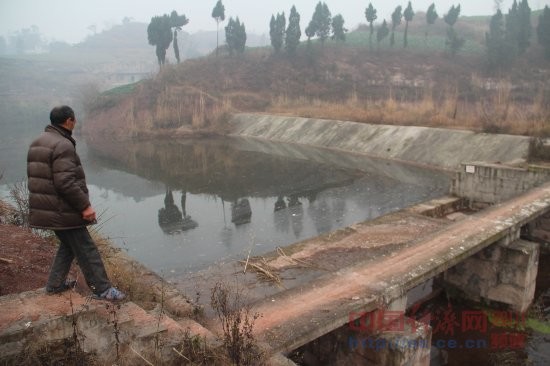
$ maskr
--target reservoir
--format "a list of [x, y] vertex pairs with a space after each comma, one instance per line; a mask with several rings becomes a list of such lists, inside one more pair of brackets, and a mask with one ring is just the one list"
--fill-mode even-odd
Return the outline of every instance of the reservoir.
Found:
[[383, 161], [375, 161], [362, 156], [351, 157], [326, 150], [239, 138], [219, 138], [190, 140], [159, 140], [110, 144], [87, 144], [85, 166], [96, 210], [104, 212], [100, 230], [131, 255], [158, 273], [168, 278], [201, 269], [215, 262], [239, 259], [261, 254], [289, 244], [381, 215], [447, 193], [450, 178], [444, 173]]
[[[166, 139], [121, 142], [91, 141], [87, 143], [77, 138], [77, 150], [82, 158], [93, 204], [100, 217], [97, 229], [130, 255], [167, 279], [184, 275], [207, 267], [212, 264], [258, 255], [295, 242], [380, 216], [416, 203], [443, 195], [448, 191], [450, 177], [443, 172], [382, 160], [374, 160], [362, 155], [345, 154], [330, 150], [241, 138], [203, 138], [199, 139]], [[24, 177], [26, 144], [16, 144], [2, 157], [4, 165], [16, 168], [19, 172], [10, 171], [9, 179], [2, 182], [2, 195], [6, 196], [9, 184], [14, 182], [16, 176]]]

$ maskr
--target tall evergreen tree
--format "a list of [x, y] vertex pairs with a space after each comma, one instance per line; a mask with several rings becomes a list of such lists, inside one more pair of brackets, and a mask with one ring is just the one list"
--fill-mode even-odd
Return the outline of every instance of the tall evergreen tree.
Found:
[[516, 0], [514, 1], [505, 18], [505, 36], [506, 42], [508, 46], [508, 57], [510, 61], [516, 58], [519, 53], [519, 40], [518, 36], [520, 32], [520, 19], [518, 5]]
[[235, 37], [236, 39], [236, 24], [235, 20], [231, 17], [230, 17], [226, 27], [225, 28], [226, 42], [228, 50], [231, 55], [234, 53], [236, 42]]
[[443, 18], [447, 26], [448, 24], [446, 45], [450, 51], [453, 56], [463, 47], [465, 41], [463, 38], [459, 37], [454, 28], [454, 26], [457, 21], [460, 14], [461, 9], [460, 4], [457, 6], [452, 6], [447, 14]]
[[288, 53], [294, 54], [300, 42], [301, 35], [300, 22], [300, 15], [297, 11], [295, 6], [293, 6], [290, 12], [288, 24], [288, 27], [286, 31], [285, 46]]
[[225, 8], [221, 0], [218, 0], [212, 12], [212, 16], [215, 20], [217, 24], [217, 41], [216, 52], [216, 56], [218, 55], [219, 41], [219, 23], [224, 21], [225, 19]]
[[177, 37], [177, 30], [174, 30], [173, 35], [173, 48], [175, 57], [177, 61], [177, 63], [180, 63], [180, 58], [179, 47]]
[[500, 9], [498, 9], [495, 15], [491, 18], [489, 31], [486, 35], [486, 44], [488, 60], [489, 65], [491, 68], [502, 67], [506, 62], [508, 49], [505, 38], [504, 17]]
[[388, 28], [386, 20], [384, 18], [382, 25], [377, 29], [377, 35], [376, 33], [377, 40], [377, 44], [379, 49], [381, 41], [388, 36], [389, 32], [389, 28]]
[[238, 31], [237, 36], [238, 34], [237, 41], [238, 39], [237, 46], [237, 51], [240, 53], [244, 53], [246, 45], [247, 37], [246, 30], [244, 22], [240, 24], [238, 17], [237, 18]]
[[518, 7], [518, 18], [519, 22], [518, 37], [518, 50], [521, 55], [526, 51], [530, 44], [530, 39], [532, 34], [531, 15], [531, 10], [528, 4], [528, 0], [522, 0]]
[[181, 30], [184, 25], [188, 24], [189, 21], [185, 15], [181, 15], [181, 17], [175, 10], [171, 13], [170, 17], [171, 27], [174, 28], [173, 39], [173, 45], [174, 53], [178, 64], [180, 62], [179, 47], [178, 48], [177, 35], [177, 31]]
[[393, 46], [395, 42], [395, 29], [401, 22], [403, 16], [402, 11], [402, 7], [398, 5], [392, 14], [392, 28], [390, 41], [390, 45]]
[[411, 2], [409, 0], [408, 5], [403, 14], [406, 22], [404, 37], [404, 48], [406, 48], [408, 44], [408, 25], [410, 21], [412, 21], [414, 14], [414, 12], [412, 8]]
[[305, 31], [305, 33], [308, 38], [308, 45], [310, 44], [311, 40], [315, 35], [316, 32], [314, 23], [311, 20], [310, 22], [306, 28]]
[[[276, 40], [277, 34], [277, 29], [276, 31], [277, 23], [276, 18], [274, 14], [272, 14], [270, 21], [270, 39], [272, 47], [277, 51], [280, 49], [280, 45], [277, 49], [277, 44]], [[278, 13], [277, 16], [279, 15]]]
[[[426, 13], [426, 21], [428, 25], [429, 26], [433, 25], [437, 19], [438, 18], [438, 14], [435, 9], [435, 5], [433, 2], [429, 7]], [[426, 30], [425, 35], [425, 42], [427, 45], [428, 31], [429, 30]]]
[[537, 36], [538, 42], [544, 49], [546, 59], [550, 60], [550, 9], [548, 5], [547, 5], [539, 16], [538, 23], [536, 31], [537, 31]]
[[329, 36], [331, 31], [331, 23], [332, 19], [330, 11], [325, 3], [319, 2], [316, 6], [312, 19], [306, 29], [306, 34], [310, 40], [315, 34], [320, 39], [323, 44]]
[[369, 47], [372, 47], [372, 37], [374, 32], [374, 28], [373, 24], [374, 22], [377, 18], [377, 10], [373, 7], [372, 3], [369, 3], [369, 4], [365, 11], [365, 15], [366, 19], [369, 24], [370, 31], [369, 40]]
[[147, 28], [148, 40], [149, 44], [156, 47], [156, 54], [159, 66], [164, 66], [166, 59], [166, 51], [170, 45], [172, 41], [173, 36], [172, 34], [170, 17], [166, 14], [162, 16], [154, 16], [151, 21]]
[[276, 17], [273, 14], [270, 23], [270, 35], [271, 43], [276, 52], [280, 51], [283, 45], [285, 37], [286, 20], [285, 16], [283, 11], [283, 13], [278, 13]]
[[453, 4], [450, 9], [446, 15], [445, 14], [443, 18], [446, 24], [447, 24], [451, 27], [453, 27], [456, 22], [457, 21], [460, 14], [461, 9], [460, 4], [459, 5], [455, 7]]
[[344, 19], [342, 15], [339, 14], [332, 18], [332, 26], [333, 32], [332, 39], [338, 41], [345, 41], [346, 37], [346, 34], [344, 34], [348, 31], [344, 26]]

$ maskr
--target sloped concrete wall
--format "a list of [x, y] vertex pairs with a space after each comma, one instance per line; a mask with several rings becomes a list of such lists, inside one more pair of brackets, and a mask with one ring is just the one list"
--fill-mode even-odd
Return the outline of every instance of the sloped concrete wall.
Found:
[[495, 162], [505, 163], [528, 157], [530, 138], [521, 136], [485, 134], [468, 131], [408, 126], [376, 125], [342, 121], [253, 114], [236, 114], [231, 121], [233, 135], [266, 139], [276, 141], [309, 145], [363, 154], [378, 158], [382, 158], [432, 166], [449, 170], [456, 170], [462, 162], [472, 161]]

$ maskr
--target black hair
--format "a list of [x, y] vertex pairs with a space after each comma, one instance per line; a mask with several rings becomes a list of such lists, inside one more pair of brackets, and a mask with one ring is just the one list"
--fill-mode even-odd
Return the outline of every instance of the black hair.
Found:
[[52, 109], [50, 113], [50, 120], [52, 125], [59, 125], [64, 123], [67, 119], [71, 119], [74, 120], [75, 116], [74, 112], [72, 108], [66, 105], [61, 105], [63, 106], [57, 106]]

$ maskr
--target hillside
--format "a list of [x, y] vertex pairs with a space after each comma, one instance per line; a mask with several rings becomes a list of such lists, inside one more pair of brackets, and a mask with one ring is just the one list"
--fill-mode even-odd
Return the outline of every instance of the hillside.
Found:
[[[506, 73], [499, 74], [487, 68], [484, 52], [461, 52], [455, 57], [448, 56], [443, 47], [428, 49], [420, 45], [406, 49], [399, 47], [368, 47], [368, 33], [361, 28], [349, 35], [349, 39], [362, 39], [362, 43], [302, 43], [295, 57], [274, 53], [269, 47], [250, 49], [242, 56], [221, 55], [217, 58], [212, 55], [169, 66], [153, 78], [123, 89], [117, 89], [100, 96], [89, 105], [89, 117], [84, 131], [92, 136], [102, 135], [117, 137], [186, 134], [194, 131], [223, 133], [230, 114], [237, 112], [259, 112], [356, 121], [360, 122], [436, 126], [518, 134], [543, 135], [550, 133], [549, 123], [550, 87], [546, 81], [550, 76], [549, 62], [543, 60], [540, 49], [534, 46]], [[115, 132], [111, 127], [111, 120], [118, 120], [121, 126]]]

